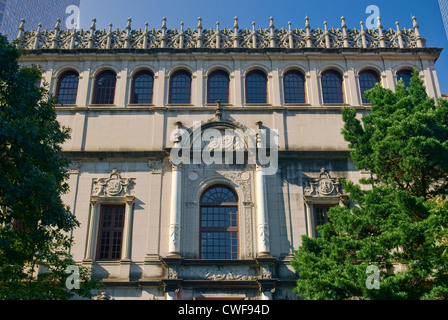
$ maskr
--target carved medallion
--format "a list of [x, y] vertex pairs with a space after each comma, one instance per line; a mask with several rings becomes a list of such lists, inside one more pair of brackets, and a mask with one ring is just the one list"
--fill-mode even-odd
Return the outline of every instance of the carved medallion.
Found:
[[93, 179], [92, 196], [112, 196], [131, 195], [133, 192], [133, 186], [135, 182], [135, 179], [122, 178], [120, 174], [118, 173], [117, 169], [113, 169], [111, 173], [108, 178]]
[[192, 172], [189, 172], [188, 177], [191, 181], [196, 181], [199, 177], [198, 173], [194, 171], [190, 171]]
[[323, 195], [327, 195], [331, 194], [334, 190], [334, 185], [330, 178], [327, 178], [319, 180], [318, 185], [318, 192]]
[[304, 179], [304, 194], [308, 196], [334, 196], [341, 195], [340, 184], [339, 179], [332, 178], [326, 170], [322, 168], [318, 177], [319, 178], [312, 178]]
[[240, 176], [240, 179], [243, 181], [248, 181], [250, 178], [250, 172], [244, 171], [246, 172], [242, 172]]
[[122, 188], [121, 181], [118, 179], [112, 179], [108, 181], [106, 185], [106, 193], [109, 195], [115, 196], [119, 194], [122, 190]]

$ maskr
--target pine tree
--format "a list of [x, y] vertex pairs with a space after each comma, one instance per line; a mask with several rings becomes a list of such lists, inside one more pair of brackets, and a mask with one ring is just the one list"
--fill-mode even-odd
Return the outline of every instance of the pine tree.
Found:
[[306, 299], [448, 299], [448, 208], [447, 204], [448, 170], [448, 103], [441, 99], [436, 106], [434, 99], [429, 98], [418, 71], [414, 70], [410, 86], [406, 88], [401, 80], [394, 91], [382, 88], [380, 84], [365, 94], [372, 104], [371, 112], [359, 121], [354, 108], [343, 107], [342, 116], [345, 124], [342, 133], [352, 150], [351, 157], [359, 170], [370, 170], [372, 178], [359, 181], [365, 186], [343, 181], [343, 186], [350, 195], [351, 206], [331, 208], [328, 213], [330, 222], [317, 228], [322, 236], [314, 239], [304, 236], [301, 247], [296, 251], [293, 265], [298, 273], [296, 293]]
[[80, 225], [60, 197], [69, 191], [66, 181], [68, 177], [67, 168], [70, 162], [62, 153], [61, 146], [69, 137], [69, 129], [60, 126], [56, 118], [54, 99], [45, 88], [45, 84], [39, 85], [42, 80], [41, 72], [38, 67], [27, 68], [19, 66], [20, 52], [6, 41], [6, 37], [0, 36], [0, 299], [67, 299], [76, 294], [91, 297], [91, 290], [97, 286], [96, 281], [89, 281], [89, 271], [85, 268], [79, 267], [79, 279], [82, 283], [79, 288], [66, 288], [67, 277], [74, 273], [65, 273], [68, 267], [75, 264], [68, 251], [72, 243], [70, 231]]

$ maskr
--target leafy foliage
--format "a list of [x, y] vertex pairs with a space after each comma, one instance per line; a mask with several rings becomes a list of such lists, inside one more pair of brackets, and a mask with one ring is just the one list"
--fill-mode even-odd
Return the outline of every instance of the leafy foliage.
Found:
[[[304, 235], [302, 245], [295, 253], [293, 264], [299, 276], [295, 292], [306, 299], [448, 299], [448, 202], [447, 198], [448, 150], [448, 103], [442, 100], [436, 106], [434, 100], [428, 97], [424, 86], [415, 69], [409, 89], [399, 81], [395, 93], [378, 85], [365, 94], [372, 103], [371, 113], [360, 120], [356, 118], [356, 110], [344, 106], [342, 114], [345, 125], [342, 132], [352, 151], [351, 156], [358, 169], [371, 170], [372, 178], [361, 181], [366, 187], [343, 181], [344, 188], [350, 195], [351, 207], [332, 207], [328, 213], [330, 223], [318, 227], [321, 237], [313, 239]], [[369, 289], [370, 274], [365, 270], [372, 265], [378, 268], [379, 289]]]
[[69, 191], [65, 181], [68, 177], [67, 170], [70, 161], [62, 155], [61, 145], [69, 138], [69, 129], [61, 127], [56, 118], [53, 98], [41, 83], [42, 79], [41, 72], [38, 67], [25, 68], [18, 65], [20, 54], [16, 48], [8, 43], [5, 37], [0, 36], [0, 299], [67, 299], [76, 293], [86, 297], [90, 296], [90, 289], [96, 286], [95, 282], [90, 282], [88, 270], [80, 267], [81, 281], [85, 281], [79, 291], [67, 290], [65, 283], [67, 275], [65, 271], [68, 266], [75, 264], [68, 253], [72, 242], [70, 235], [71, 230], [79, 225], [67, 206], [63, 203], [61, 196]]

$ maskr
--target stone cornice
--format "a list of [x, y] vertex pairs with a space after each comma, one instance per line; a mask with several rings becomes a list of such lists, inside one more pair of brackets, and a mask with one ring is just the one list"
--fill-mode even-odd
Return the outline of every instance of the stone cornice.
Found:
[[75, 49], [71, 50], [55, 49], [35, 49], [22, 51], [23, 57], [32, 56], [60, 56], [60, 55], [77, 57], [78, 56], [89, 56], [96, 57], [99, 55], [127, 55], [132, 56], [136, 55], [153, 56], [163, 59], [163, 56], [179, 55], [198, 56], [204, 55], [205, 57], [210, 58], [210, 54], [224, 56], [230, 56], [240, 55], [245, 56], [250, 55], [254, 57], [270, 55], [295, 56], [299, 55], [314, 56], [329, 55], [333, 56], [348, 55], [395, 55], [400, 54], [400, 56], [413, 55], [426, 55], [438, 57], [444, 49], [435, 47], [429, 47], [427, 48], [370, 48], [366, 49], [360, 48], [299, 48], [292, 49], [284, 48], [265, 48], [261, 49], [241, 48], [230, 48], [222, 49], [200, 48], [179, 49], [171, 48], [139, 49]]

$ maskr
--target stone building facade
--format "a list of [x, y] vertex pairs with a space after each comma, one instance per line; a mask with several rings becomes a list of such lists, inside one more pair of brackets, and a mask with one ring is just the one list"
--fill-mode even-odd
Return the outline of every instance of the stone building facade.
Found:
[[379, 21], [379, 29], [347, 29], [344, 17], [340, 28], [311, 28], [308, 18], [303, 29], [275, 28], [272, 18], [267, 29], [255, 28], [240, 29], [236, 17], [233, 28], [204, 29], [200, 18], [197, 29], [168, 29], [164, 18], [161, 29], [132, 29], [130, 19], [125, 30], [96, 30], [95, 20], [90, 30], [58, 31], [28, 31], [21, 25], [16, 44], [25, 50], [20, 62], [24, 65], [38, 64], [42, 66], [44, 79], [58, 100], [57, 111], [60, 123], [72, 129], [71, 139], [64, 144], [64, 151], [72, 161], [69, 180], [70, 192], [63, 198], [82, 225], [72, 232], [76, 243], [70, 250], [77, 262], [93, 268], [93, 276], [103, 278], [108, 295], [116, 299], [298, 299], [293, 290], [297, 276], [290, 263], [303, 235], [317, 238], [316, 225], [326, 222], [326, 210], [333, 205], [351, 205], [340, 183], [341, 179], [356, 181], [370, 173], [357, 170], [349, 155], [350, 151], [341, 134], [342, 125], [341, 106], [346, 105], [356, 109], [360, 117], [369, 112], [370, 104], [361, 94], [377, 83], [394, 90], [399, 78], [407, 84], [411, 68], [417, 68], [430, 96], [437, 99], [441, 96], [435, 68], [441, 49], [427, 47], [414, 17], [412, 29], [384, 29]]

